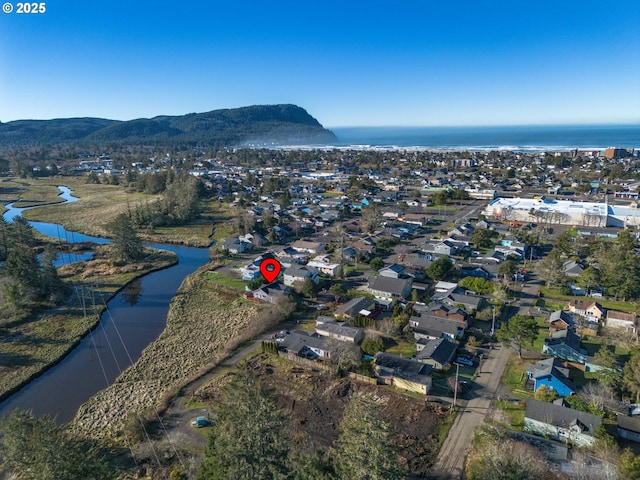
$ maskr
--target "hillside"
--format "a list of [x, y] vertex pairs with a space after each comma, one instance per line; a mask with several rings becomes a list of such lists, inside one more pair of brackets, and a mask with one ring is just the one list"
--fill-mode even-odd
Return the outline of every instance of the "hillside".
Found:
[[149, 119], [144, 118], [127, 121], [120, 121], [92, 118], [78, 118], [47, 120], [21, 120], [0, 124], [0, 147], [32, 145], [123, 143], [135, 144], [142, 143], [183, 143], [232, 146], [282, 144], [331, 143], [336, 140], [335, 134], [325, 128], [302, 108], [294, 105], [262, 105], [175, 116], [160, 116]]

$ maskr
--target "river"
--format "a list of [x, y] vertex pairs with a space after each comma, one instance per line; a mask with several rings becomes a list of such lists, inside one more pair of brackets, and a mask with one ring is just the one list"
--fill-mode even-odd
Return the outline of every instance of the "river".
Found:
[[[102, 314], [99, 326], [82, 340], [80, 344], [59, 363], [0, 404], [0, 417], [16, 408], [31, 409], [37, 415], [48, 414], [56, 418], [58, 422], [65, 423], [73, 419], [79, 407], [92, 396], [112, 383], [121, 372], [139, 358], [143, 349], [156, 339], [165, 327], [170, 302], [184, 278], [208, 261], [208, 249], [162, 244], [149, 244], [155, 248], [172, 251], [177, 255], [179, 263], [169, 268], [148, 274], [130, 284], [107, 303], [107, 310]], [[70, 232], [59, 225], [40, 222], [29, 222], [33, 227], [41, 233], [73, 243], [92, 241], [99, 243], [109, 243], [108, 239], [92, 237], [75, 232]], [[3, 216], [8, 222], [26, 210], [17, 208], [11, 203]], [[62, 197], [68, 202], [77, 200], [66, 187], [60, 187]]]

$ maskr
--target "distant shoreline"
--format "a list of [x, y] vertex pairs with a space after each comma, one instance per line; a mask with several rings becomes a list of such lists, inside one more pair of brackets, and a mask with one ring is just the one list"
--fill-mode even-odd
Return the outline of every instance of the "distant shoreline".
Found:
[[322, 147], [317, 145], [310, 148], [388, 149], [450, 151], [489, 151], [493, 150], [532, 153], [549, 151], [594, 150], [604, 150], [609, 147], [626, 148], [640, 148], [640, 124], [626, 124], [624, 125], [548, 125], [514, 126], [446, 127], [333, 127], [329, 129], [339, 138], [338, 142]]

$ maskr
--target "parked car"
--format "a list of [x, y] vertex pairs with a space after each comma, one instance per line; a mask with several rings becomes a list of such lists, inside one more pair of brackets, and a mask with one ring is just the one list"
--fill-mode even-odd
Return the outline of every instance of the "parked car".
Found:
[[473, 361], [468, 358], [460, 356], [456, 358], [455, 363], [457, 363], [468, 366], [473, 366]]
[[209, 421], [203, 416], [199, 416], [191, 422], [191, 425], [198, 428], [201, 428], [206, 426], [209, 425]]

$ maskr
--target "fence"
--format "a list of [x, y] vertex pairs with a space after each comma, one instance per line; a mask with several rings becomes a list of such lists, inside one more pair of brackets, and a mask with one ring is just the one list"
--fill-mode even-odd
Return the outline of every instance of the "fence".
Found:
[[[300, 357], [292, 353], [286, 352], [278, 351], [278, 356], [289, 360], [295, 363], [306, 366], [313, 369], [320, 369], [329, 372], [335, 372], [335, 365], [315, 360]], [[343, 372], [344, 376], [350, 379], [373, 385], [378, 385], [378, 379], [370, 377], [352, 372]]]

